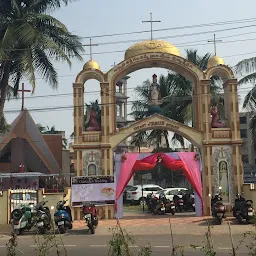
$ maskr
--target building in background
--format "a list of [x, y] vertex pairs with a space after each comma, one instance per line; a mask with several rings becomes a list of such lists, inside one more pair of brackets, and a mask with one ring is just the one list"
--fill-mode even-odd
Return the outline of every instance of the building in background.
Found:
[[[28, 181], [29, 176], [33, 177], [38, 176], [36, 177], [44, 176], [44, 179], [41, 180], [43, 188], [53, 189], [55, 187], [70, 184], [70, 156], [67, 157], [63, 151], [63, 134], [62, 132], [55, 134], [43, 134], [42, 135], [27, 109], [21, 111], [17, 118], [12, 123], [9, 132], [8, 132], [0, 138], [0, 169], [1, 181], [4, 177], [8, 178], [9, 173], [11, 176], [9, 187], [21, 187], [22, 182], [28, 186], [32, 186]], [[4, 180], [1, 184], [6, 185]], [[22, 173], [26, 173], [26, 175], [22, 175]], [[37, 181], [37, 186], [39, 185]]]
[[244, 143], [242, 145], [242, 158], [244, 173], [244, 182], [247, 183], [256, 183], [256, 148], [254, 144], [251, 136], [249, 122], [250, 124], [250, 113], [248, 112], [243, 112], [239, 114], [240, 116], [240, 129], [241, 139], [242, 139]]

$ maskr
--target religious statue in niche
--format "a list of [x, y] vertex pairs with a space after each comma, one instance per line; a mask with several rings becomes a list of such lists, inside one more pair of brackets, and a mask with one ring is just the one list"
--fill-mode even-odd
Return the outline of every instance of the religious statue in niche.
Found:
[[155, 74], [152, 76], [153, 80], [152, 84], [150, 85], [148, 99], [148, 110], [150, 114], [156, 113], [160, 113], [161, 111], [160, 105], [163, 103], [162, 96], [161, 98], [160, 86], [157, 82], [157, 75]]
[[88, 169], [88, 176], [93, 176], [97, 175], [96, 165], [94, 164], [89, 164]]
[[213, 128], [222, 128], [226, 127], [226, 125], [224, 121], [220, 120], [220, 114], [219, 109], [217, 105], [211, 107], [211, 117], [212, 115], [211, 126]]
[[102, 169], [101, 161], [102, 161], [101, 157], [101, 153], [102, 152], [93, 150], [91, 151], [85, 151], [83, 157], [83, 172], [85, 176], [88, 176], [101, 175]]
[[221, 195], [225, 196], [229, 196], [229, 190], [228, 175], [228, 171], [227, 162], [223, 160], [219, 162], [219, 184], [221, 192]]
[[88, 131], [100, 131], [101, 121], [101, 110], [97, 100], [95, 102], [91, 102], [91, 104], [89, 105], [86, 104], [86, 114], [84, 118], [85, 119], [84, 126], [85, 130]]

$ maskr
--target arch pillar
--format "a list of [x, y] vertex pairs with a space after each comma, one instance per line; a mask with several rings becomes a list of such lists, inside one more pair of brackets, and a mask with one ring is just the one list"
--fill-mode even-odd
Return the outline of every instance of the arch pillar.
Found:
[[109, 112], [108, 97], [109, 99], [108, 92], [109, 84], [107, 83], [100, 83], [101, 91], [101, 125], [102, 139], [102, 143], [108, 143], [109, 127]]
[[241, 153], [241, 149], [242, 141], [240, 135], [239, 107], [238, 100], [237, 86], [238, 84], [237, 79], [231, 79], [226, 81], [224, 85], [226, 89], [227, 88], [229, 95], [227, 105], [229, 106], [230, 114], [229, 118], [230, 122], [231, 134], [233, 143], [232, 147], [233, 159], [234, 184], [234, 192], [237, 193], [241, 194], [241, 193], [243, 189], [243, 169]]
[[212, 159], [212, 146], [207, 143], [211, 138], [211, 129], [210, 106], [210, 102], [211, 98], [210, 93], [210, 80], [201, 80], [199, 86], [199, 90], [198, 94], [199, 100], [198, 105], [201, 109], [199, 107], [198, 125], [200, 126], [200, 130], [203, 132], [204, 140], [204, 144], [202, 152], [202, 176], [203, 186], [204, 208], [204, 215], [211, 215], [211, 200], [210, 196], [213, 192], [213, 182]]
[[80, 144], [82, 141], [83, 124], [84, 112], [84, 87], [82, 83], [73, 83], [73, 92], [74, 112], [74, 143], [76, 144]]
[[108, 175], [113, 176], [114, 175], [113, 164], [113, 148], [112, 150], [111, 145], [107, 144], [109, 145], [104, 145], [101, 150], [102, 154], [102, 175]]

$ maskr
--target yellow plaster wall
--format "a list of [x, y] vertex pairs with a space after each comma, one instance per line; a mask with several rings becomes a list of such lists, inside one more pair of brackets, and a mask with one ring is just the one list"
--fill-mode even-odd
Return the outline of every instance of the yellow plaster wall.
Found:
[[1, 196], [0, 197], [0, 224], [8, 224], [8, 220], [9, 210], [10, 212], [9, 208], [8, 191], [3, 191], [3, 195]]
[[250, 188], [250, 184], [244, 184], [243, 187], [244, 196], [246, 199], [247, 200], [252, 200], [254, 204], [253, 205], [255, 208], [256, 206], [256, 190], [251, 190]]
[[38, 190], [38, 202], [41, 202], [43, 199], [44, 194], [47, 197], [43, 200], [48, 201], [45, 205], [49, 207], [50, 209], [52, 205], [53, 207], [54, 205], [54, 209], [55, 210], [51, 211], [52, 216], [54, 215], [56, 207], [57, 202], [64, 199], [63, 198], [64, 193], [51, 193], [47, 194], [49, 193], [44, 193], [44, 192], [43, 188], [42, 190]]

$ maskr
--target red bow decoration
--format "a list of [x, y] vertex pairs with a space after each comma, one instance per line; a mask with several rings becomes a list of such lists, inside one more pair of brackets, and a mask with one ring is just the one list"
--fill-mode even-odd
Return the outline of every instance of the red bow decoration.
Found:
[[128, 159], [127, 158], [125, 154], [124, 153], [121, 157], [121, 161], [124, 162]]
[[194, 159], [196, 161], [200, 160], [199, 159], [199, 155], [197, 154], [195, 154]]

